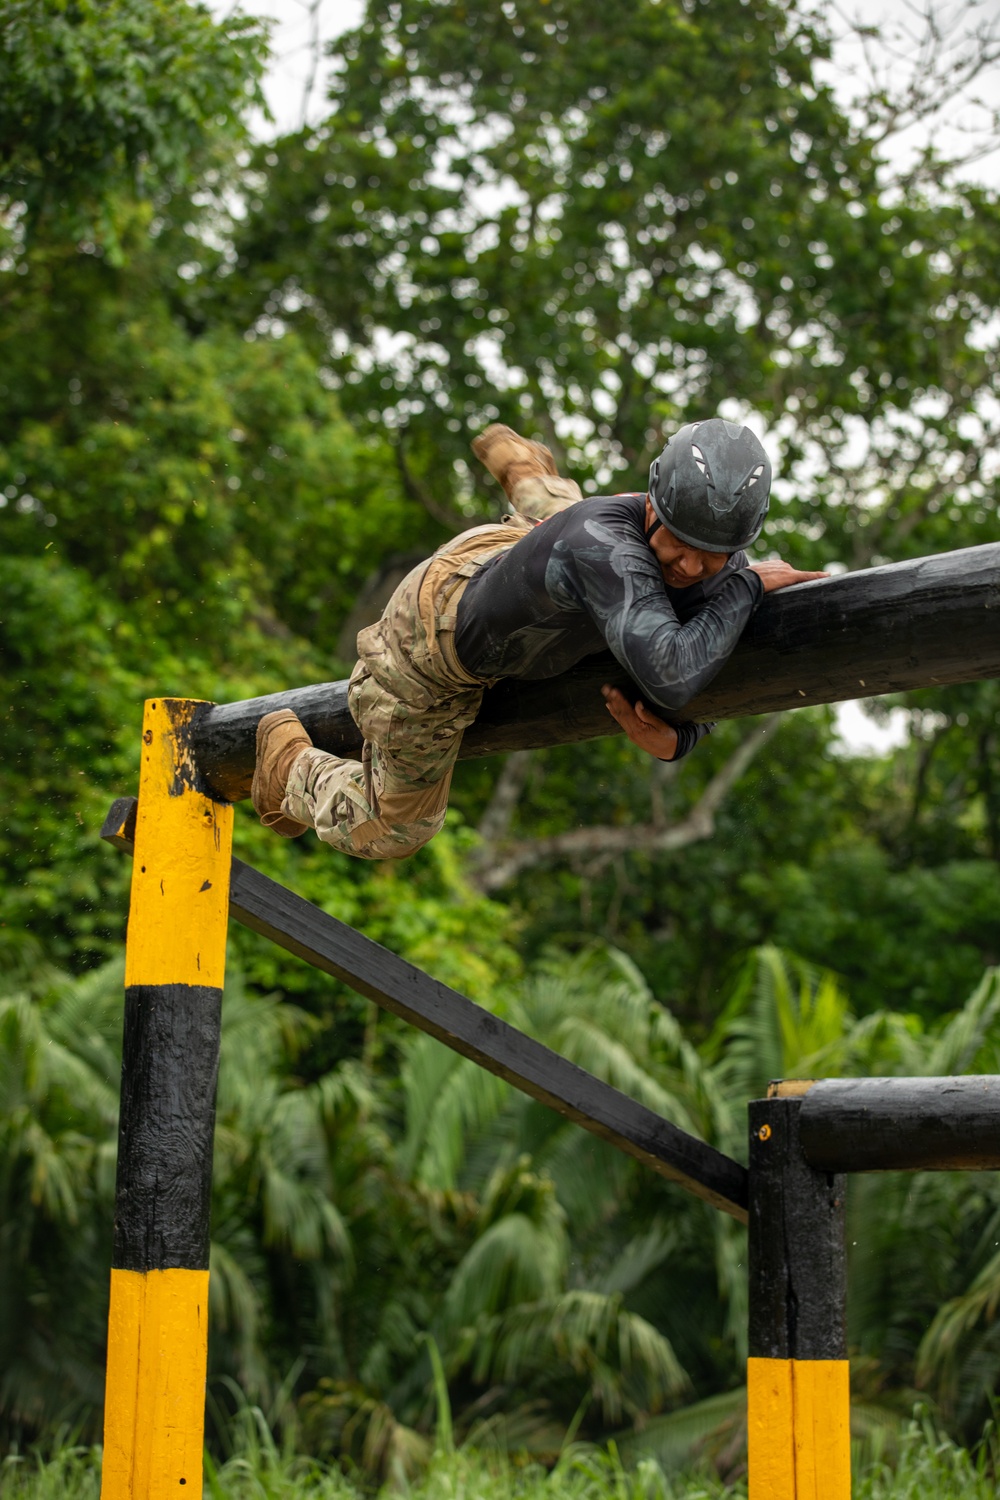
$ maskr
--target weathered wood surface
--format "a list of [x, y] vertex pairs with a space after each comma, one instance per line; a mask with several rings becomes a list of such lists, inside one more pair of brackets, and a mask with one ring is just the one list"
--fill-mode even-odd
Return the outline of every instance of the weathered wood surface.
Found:
[[842, 1176], [814, 1169], [804, 1157], [800, 1141], [802, 1100], [785, 1098], [751, 1101], [748, 1107], [750, 1133], [749, 1154], [749, 1352], [752, 1358], [827, 1360], [846, 1359], [846, 1319], [845, 1181]]
[[[804, 584], [769, 595], [750, 624], [736, 652], [709, 688], [691, 703], [685, 715], [696, 720], [723, 719], [809, 705], [1000, 676], [1000, 544], [990, 544]], [[592, 656], [561, 678], [535, 682], [504, 681], [486, 695], [479, 717], [463, 738], [462, 758], [577, 741], [619, 732], [604, 706], [599, 687], [607, 681], [628, 685], [611, 655]], [[196, 727], [195, 752], [200, 771], [216, 794], [234, 801], [249, 795], [256, 723], [263, 714], [280, 706], [295, 709], [316, 744], [335, 753], [356, 756], [361, 740], [346, 704], [346, 683], [338, 681], [210, 708]]]
[[[571, 1062], [239, 860], [232, 859], [230, 916], [410, 1023], [713, 1206], [745, 1223], [748, 1195], [746, 1168]], [[101, 836], [117, 847], [132, 851], [136, 799], [120, 798], [111, 806]]]
[[829, 1172], [864, 1172], [898, 1170], [992, 1170], [1000, 1168], [1000, 1076], [981, 1076], [823, 1080], [814, 1084], [802, 1098], [800, 1131], [803, 1154], [813, 1168]]
[[803, 1158], [798, 1133], [801, 1098], [785, 1097], [750, 1102], [749, 1168], [747, 1434], [751, 1500], [851, 1500], [850, 1364], [847, 1357], [846, 1308], [845, 1177], [812, 1169]]

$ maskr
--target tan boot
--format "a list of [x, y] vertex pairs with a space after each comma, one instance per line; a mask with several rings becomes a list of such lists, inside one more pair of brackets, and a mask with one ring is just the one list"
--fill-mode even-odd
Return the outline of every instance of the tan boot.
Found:
[[511, 504], [518, 514], [536, 522], [540, 522], [584, 498], [577, 481], [547, 474], [525, 477], [517, 480], [512, 487]]
[[263, 825], [284, 837], [295, 838], [307, 831], [308, 825], [288, 817], [281, 811], [288, 779], [294, 764], [302, 750], [313, 744], [295, 713], [289, 710], [278, 710], [263, 716], [257, 725], [256, 744], [256, 765], [252, 784], [251, 799]]
[[513, 501], [513, 490], [518, 483], [527, 478], [543, 475], [558, 476], [558, 471], [551, 452], [541, 443], [524, 438], [503, 424], [492, 424], [474, 439], [471, 446], [475, 455], [501, 484], [509, 500]]

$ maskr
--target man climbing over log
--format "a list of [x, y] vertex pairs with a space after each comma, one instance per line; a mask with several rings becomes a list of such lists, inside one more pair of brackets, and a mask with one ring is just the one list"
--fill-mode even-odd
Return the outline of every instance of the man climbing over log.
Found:
[[749, 563], [744, 549], [758, 537], [767, 513], [772, 469], [759, 441], [748, 428], [715, 418], [680, 429], [653, 463], [647, 492], [584, 499], [576, 483], [559, 477], [550, 450], [496, 424], [474, 441], [473, 450], [501, 484], [514, 511], [502, 524], [475, 527], [446, 544], [403, 579], [378, 622], [358, 633], [358, 663], [349, 682], [348, 704], [365, 740], [361, 762], [344, 759], [315, 748], [294, 712], [282, 709], [260, 719], [252, 800], [263, 823], [285, 837], [297, 837], [311, 827], [322, 841], [355, 856], [372, 859], [403, 858], [430, 840], [443, 827], [453, 771], [463, 733], [478, 713], [484, 689], [502, 678], [554, 678], [587, 655], [608, 648], [641, 692], [635, 704], [611, 685], [603, 689], [608, 710], [633, 742], [659, 759], [676, 760], [689, 752], [710, 727], [682, 720], [682, 709], [720, 670], [765, 593], [825, 575], [797, 570], [780, 560]]

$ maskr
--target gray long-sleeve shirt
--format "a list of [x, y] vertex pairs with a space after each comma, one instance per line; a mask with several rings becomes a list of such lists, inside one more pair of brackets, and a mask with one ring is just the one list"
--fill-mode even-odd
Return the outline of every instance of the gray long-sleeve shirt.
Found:
[[583, 500], [550, 517], [472, 577], [458, 606], [455, 645], [460, 661], [472, 675], [490, 679], [505, 677], [541, 679], [558, 675], [588, 655], [608, 648], [640, 689], [644, 700], [671, 720], [712, 680], [729, 656], [763, 595], [763, 586], [742, 552], [734, 553], [715, 577], [686, 589], [668, 588], [644, 533], [644, 493]]

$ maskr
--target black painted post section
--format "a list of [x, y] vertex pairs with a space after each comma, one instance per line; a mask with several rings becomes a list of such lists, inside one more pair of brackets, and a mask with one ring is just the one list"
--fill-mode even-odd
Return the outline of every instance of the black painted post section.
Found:
[[749, 1106], [749, 1312], [748, 1429], [750, 1500], [850, 1500], [849, 1369], [846, 1354], [845, 1178], [810, 1168], [802, 1153], [800, 1138], [801, 1096], [754, 1101]]
[[844, 1234], [845, 1178], [810, 1168], [802, 1153], [799, 1134], [801, 1098], [784, 1098], [749, 1103], [750, 1138], [749, 1272], [750, 1278], [750, 1312], [749, 1345], [751, 1356], [782, 1359], [837, 1359], [846, 1357], [846, 1260]]

